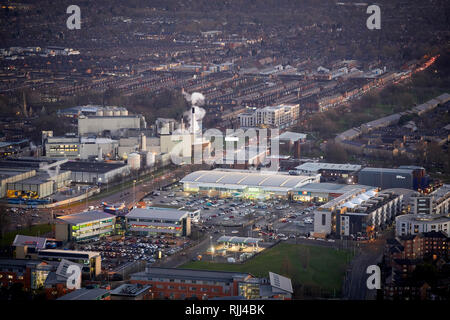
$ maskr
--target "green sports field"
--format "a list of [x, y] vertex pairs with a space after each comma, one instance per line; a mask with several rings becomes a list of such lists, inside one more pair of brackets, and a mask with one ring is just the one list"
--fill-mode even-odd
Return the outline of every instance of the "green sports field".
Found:
[[347, 263], [352, 257], [350, 252], [322, 246], [317, 246], [281, 243], [263, 252], [259, 255], [243, 264], [214, 263], [206, 261], [199, 261], [187, 263], [179, 268], [230, 271], [247, 272], [259, 277], [268, 277], [268, 272], [271, 271], [291, 278], [294, 286], [301, 286], [320, 289], [329, 292], [340, 293]]

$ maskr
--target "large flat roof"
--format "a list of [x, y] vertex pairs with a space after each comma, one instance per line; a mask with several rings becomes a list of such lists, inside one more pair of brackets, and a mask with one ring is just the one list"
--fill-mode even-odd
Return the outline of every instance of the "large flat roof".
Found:
[[313, 192], [336, 193], [345, 193], [351, 191], [355, 189], [364, 189], [369, 190], [375, 187], [356, 184], [352, 184], [348, 185], [347, 184], [327, 183], [310, 183], [295, 189], [295, 190], [300, 192], [304, 191]]
[[380, 168], [366, 167], [360, 171], [361, 173], [364, 172], [369, 172], [388, 173], [401, 173], [408, 174], [412, 173], [414, 169], [400, 168]]
[[296, 167], [297, 170], [312, 171], [314, 172], [322, 169], [329, 170], [354, 171], [360, 170], [362, 165], [344, 164], [329, 163], [311, 162], [308, 162]]
[[53, 249], [45, 249], [40, 251], [39, 251], [38, 255], [39, 257], [44, 256], [65, 256], [67, 260], [71, 257], [79, 257], [81, 254], [90, 258], [95, 257], [100, 255], [100, 253], [99, 252], [89, 251], [67, 250]]
[[131, 210], [132, 211], [125, 216], [128, 218], [142, 218], [161, 219], [178, 220], [189, 214], [189, 212], [170, 208], [148, 207], [146, 208], [135, 208]]
[[278, 172], [270, 172], [235, 170], [215, 170], [207, 171], [201, 170], [189, 174], [182, 179], [181, 182], [186, 183], [207, 183], [221, 185], [234, 185], [244, 187], [262, 187], [293, 188], [304, 184], [311, 180], [312, 176], [291, 175]]
[[[127, 165], [123, 163], [97, 162], [89, 161], [68, 161], [60, 165], [61, 170], [92, 172], [104, 173]], [[33, 159], [27, 158], [25, 159], [14, 159], [0, 160], [0, 168], [21, 169], [34, 169], [38, 170], [40, 167], [40, 165], [45, 163], [52, 164], [58, 161], [51, 159]]]
[[100, 297], [109, 292], [109, 291], [105, 289], [98, 288], [90, 289], [82, 288], [73, 291], [57, 299], [58, 300], [96, 300]]
[[134, 277], [161, 278], [189, 279], [197, 280], [218, 281], [223, 281], [232, 282], [234, 278], [245, 278], [251, 276], [249, 273], [232, 272], [224, 271], [215, 271], [203, 270], [185, 269], [165, 268], [149, 267], [145, 272], [141, 272], [130, 275], [133, 279]]
[[17, 234], [12, 244], [12, 246], [25, 246], [34, 247], [40, 249], [41, 249], [45, 248], [46, 244], [47, 238], [31, 236]]
[[61, 220], [69, 224], [73, 224], [73, 225], [99, 220], [110, 218], [114, 217], [114, 215], [101, 211], [96, 210], [94, 211], [90, 211], [72, 214], [71, 215], [61, 216], [57, 217], [58, 220]]
[[86, 172], [92, 172], [105, 173], [122, 167], [127, 166], [127, 164], [121, 163], [98, 162], [73, 161], [69, 161], [61, 165], [61, 170], [69, 170], [75, 172], [79, 171]]

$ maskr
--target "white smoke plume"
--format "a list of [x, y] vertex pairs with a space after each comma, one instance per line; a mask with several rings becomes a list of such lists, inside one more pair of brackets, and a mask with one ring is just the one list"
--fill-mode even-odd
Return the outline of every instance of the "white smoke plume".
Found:
[[191, 94], [183, 92], [185, 98], [191, 105], [193, 109], [194, 107], [195, 122], [192, 116], [192, 109], [188, 110], [184, 114], [189, 120], [189, 128], [187, 128], [188, 131], [199, 132], [201, 129], [201, 121], [206, 113], [205, 109], [200, 107], [205, 103], [205, 98], [203, 94], [198, 92], [195, 92]]

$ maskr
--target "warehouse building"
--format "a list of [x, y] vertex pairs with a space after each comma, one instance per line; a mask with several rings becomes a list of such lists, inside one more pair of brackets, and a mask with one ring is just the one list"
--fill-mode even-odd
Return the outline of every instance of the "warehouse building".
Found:
[[130, 172], [130, 168], [129, 165], [119, 162], [115, 163], [109, 162], [101, 162], [69, 161], [61, 165], [62, 170], [71, 170], [71, 181], [78, 183], [82, 183], [95, 184], [108, 183], [115, 179], [128, 176]]
[[178, 237], [183, 236], [189, 236], [191, 232], [191, 220], [189, 211], [184, 211], [168, 208], [148, 207], [146, 208], [134, 208], [126, 217], [127, 232], [140, 235], [162, 235], [166, 234]]
[[425, 169], [421, 167], [413, 167], [405, 166], [394, 169], [388, 168], [365, 168], [359, 171], [358, 178], [358, 183], [381, 188], [381, 189], [398, 188], [417, 190], [425, 188], [428, 184], [428, 180], [425, 174]]
[[189, 174], [182, 179], [184, 191], [189, 192], [201, 193], [213, 196], [255, 199], [283, 198], [288, 199], [292, 190], [310, 183], [319, 182], [320, 175], [305, 176], [295, 175], [290, 175], [286, 173], [270, 171], [235, 170], [229, 169], [217, 169], [209, 171], [197, 171]]
[[115, 229], [115, 216], [111, 214], [101, 211], [88, 211], [64, 216], [60, 216], [56, 219], [55, 230], [55, 236], [57, 240], [66, 242], [67, 241], [80, 241], [112, 235]]
[[361, 165], [345, 164], [328, 163], [314, 162], [307, 162], [297, 167], [296, 166], [295, 171], [300, 174], [321, 174], [322, 177], [321, 180], [329, 181], [334, 180], [342, 180], [346, 183], [354, 183], [358, 182], [358, 173], [361, 169]]
[[[90, 184], [107, 183], [111, 182], [114, 178], [120, 178], [129, 175], [130, 169], [128, 165], [121, 162], [104, 162], [64, 160], [47, 159], [26, 158], [14, 159], [0, 160], [0, 170], [6, 170], [7, 167], [9, 170], [22, 171], [26, 169], [30, 170], [34, 169], [37, 172], [49, 173], [54, 176], [58, 170], [66, 171], [70, 171], [70, 181], [78, 183], [86, 183]], [[48, 169], [42, 168], [48, 166]]]
[[26, 179], [15, 182], [11, 182], [7, 183], [7, 198], [34, 199], [41, 199], [50, 196], [62, 188], [70, 185], [71, 181], [70, 179], [71, 173], [70, 171], [59, 171], [51, 174], [40, 172], [33, 176]]
[[18, 169], [4, 168], [0, 168], [0, 198], [2, 198], [6, 197], [7, 193], [7, 185], [8, 183], [12, 183], [24, 180], [28, 178], [30, 178], [36, 175], [36, 171], [34, 170]]
[[46, 157], [55, 158], [80, 159], [85, 160], [93, 158], [96, 158], [100, 160], [106, 157], [115, 157], [119, 145], [119, 141], [108, 138], [62, 136], [63, 137], [47, 137], [45, 143], [45, 153]]
[[396, 236], [414, 235], [422, 233], [434, 231], [438, 232], [441, 231], [445, 233], [447, 237], [450, 237], [450, 216], [447, 212], [447, 214], [432, 214], [434, 215], [426, 214], [406, 214], [396, 217]]
[[102, 113], [105, 115], [85, 116], [80, 116], [78, 119], [78, 135], [83, 136], [91, 134], [95, 135], [104, 134], [106, 133], [112, 136], [120, 136], [120, 132], [125, 129], [145, 129], [146, 125], [145, 118], [141, 115], [121, 115], [119, 110], [119, 114], [114, 115], [118, 111], [112, 111], [113, 115], [109, 115], [109, 111]]

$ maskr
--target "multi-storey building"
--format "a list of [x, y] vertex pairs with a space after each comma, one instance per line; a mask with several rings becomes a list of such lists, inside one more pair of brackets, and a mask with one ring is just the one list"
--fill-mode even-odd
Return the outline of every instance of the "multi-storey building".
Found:
[[58, 217], [55, 226], [55, 231], [56, 239], [62, 241], [79, 241], [88, 239], [101, 237], [113, 234], [115, 229], [115, 216], [106, 212], [98, 211], [87, 211], [89, 212], [84, 212]]
[[[133, 284], [138, 284], [150, 286], [151, 299], [176, 299], [180, 300], [191, 298], [205, 299], [231, 297], [243, 297], [247, 299], [258, 299], [262, 298], [279, 299], [290, 299], [292, 294], [292, 285], [289, 279], [272, 274], [270, 280], [262, 278], [256, 278], [248, 273], [217, 271], [165, 268], [148, 267], [144, 272], [132, 274], [130, 282]], [[282, 278], [281, 282], [288, 282], [287, 286], [273, 281], [272, 277]]]
[[295, 124], [299, 117], [299, 104], [281, 104], [276, 106], [269, 106], [255, 110], [253, 113], [243, 113], [238, 116], [239, 118], [241, 127], [246, 127], [267, 126], [273, 128], [285, 128]]
[[351, 236], [373, 237], [375, 232], [390, 224], [401, 211], [403, 198], [403, 195], [398, 195], [392, 192], [379, 192], [375, 189], [367, 191], [363, 189], [354, 189], [336, 198], [321, 206], [315, 211], [314, 234], [321, 237], [331, 234], [342, 237]]

